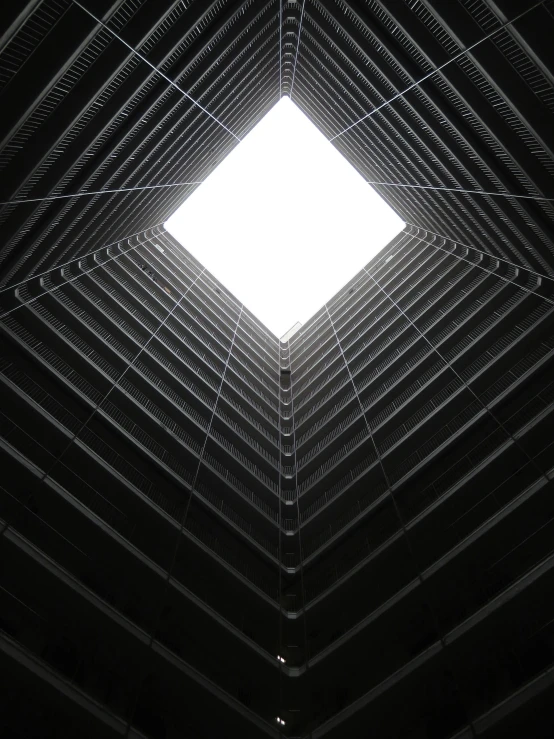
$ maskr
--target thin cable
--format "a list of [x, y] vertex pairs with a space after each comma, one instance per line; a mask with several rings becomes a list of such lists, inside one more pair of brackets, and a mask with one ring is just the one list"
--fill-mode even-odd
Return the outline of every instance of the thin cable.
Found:
[[[348, 382], [352, 384], [354, 395], [359, 405], [361, 416], [365, 424], [367, 433], [365, 439], [369, 440], [375, 455], [375, 460], [380, 468], [385, 488], [387, 489], [397, 520], [412, 561], [417, 579], [426, 599], [436, 635], [442, 649], [445, 650], [447, 645], [441, 624], [433, 606], [430, 598], [426, 597], [426, 592], [428, 588], [428, 582], [423, 576], [423, 569], [420, 565], [407, 526], [410, 521], [406, 521], [393, 489], [394, 486], [386, 469], [382, 454], [376, 441], [372, 426], [368, 418], [368, 414], [361, 399], [349, 364], [347, 360], [327, 303], [324, 307], [339, 351], [348, 375]], [[466, 720], [474, 738], [476, 735], [473, 724], [462, 698], [463, 694], [456, 680], [456, 685], [462, 705], [466, 714]], [[373, 278], [364, 268], [366, 275]], [[386, 295], [380, 286], [376, 283], [379, 289]]]
[[465, 194], [477, 194], [486, 196], [499, 197], [518, 199], [526, 199], [539, 201], [554, 202], [554, 198], [550, 197], [546, 197], [529, 195], [517, 195], [506, 193], [490, 192], [482, 190], [474, 190], [458, 188], [450, 188], [438, 186], [432, 186], [414, 185], [397, 183], [374, 181], [365, 181], [371, 185], [376, 185], [389, 187], [408, 188], [430, 190], [454, 192]]
[[158, 68], [154, 65], [136, 49], [128, 43], [107, 25], [79, 2], [79, 0], [72, 0], [72, 2], [80, 8], [117, 39], [122, 43], [139, 58], [182, 94], [207, 115], [236, 139], [240, 142], [240, 138], [184, 90], [173, 80], [166, 75]]
[[488, 414], [505, 435], [507, 439], [511, 441], [515, 447], [519, 449], [530, 464], [538, 470], [540, 476], [549, 482], [548, 474], [528, 451], [522, 442], [514, 435], [519, 432], [511, 433], [491, 408], [489, 403], [484, 400], [469, 384], [475, 379], [475, 374], [466, 381], [460, 373], [454, 368], [453, 363], [459, 356], [454, 357], [453, 361], [448, 360], [427, 336], [425, 331], [418, 328], [414, 322], [400, 306], [396, 300], [388, 293], [370, 272], [364, 266], [363, 270], [369, 279], [373, 281], [377, 288], [406, 320], [429, 347], [430, 353], [434, 352], [438, 356], [444, 367], [449, 369], [459, 382], [473, 397], [481, 407], [484, 412]]
[[[458, 255], [447, 249], [426, 241], [421, 237], [414, 234], [406, 234], [411, 238], [418, 239], [420, 242], [432, 247], [454, 257], [460, 261], [463, 261], [470, 265], [496, 277], [498, 279], [507, 283], [515, 285], [521, 290], [534, 295], [548, 303], [554, 306], [554, 300], [540, 294], [531, 289], [521, 285], [510, 279], [501, 275], [496, 274], [495, 272], [486, 268], [481, 265], [477, 264], [466, 258]], [[486, 255], [491, 258], [497, 259], [496, 255], [490, 254]], [[440, 236], [438, 237], [447, 240], [447, 237]], [[456, 246], [456, 242], [453, 239], [448, 239], [452, 241]], [[363, 270], [367, 272], [364, 266]], [[473, 247], [465, 247], [469, 248]]]
[[83, 260], [101, 251], [117, 244], [121, 241], [128, 240], [134, 237], [146, 233], [146, 231], [153, 230], [164, 225], [162, 222], [147, 229], [143, 229], [140, 231], [124, 237], [108, 244], [104, 245], [98, 249], [83, 255], [75, 257], [67, 262], [57, 265], [43, 272], [32, 275], [17, 283], [8, 285], [0, 289], [0, 294], [9, 290], [14, 289], [28, 282], [33, 279], [37, 279], [51, 273], [55, 270], [62, 269], [77, 261]]
[[0, 206], [29, 203], [34, 202], [40, 202], [52, 200], [77, 198], [89, 195], [98, 195], [114, 193], [164, 188], [203, 184], [204, 181], [192, 181], [188, 182], [171, 183], [162, 185], [140, 186], [128, 188], [123, 188], [95, 191], [91, 191], [62, 195], [49, 196], [37, 198], [14, 199], [7, 201], [0, 201]]
[[293, 69], [290, 91], [289, 95], [292, 101], [292, 97], [294, 85], [296, 70], [298, 60], [300, 41], [301, 32], [302, 28], [305, 5], [306, 0], [303, 0], [300, 17], [299, 27], [298, 32], [297, 45]]
[[[183, 514], [180, 522], [179, 535], [184, 532], [190, 506], [193, 498], [193, 494], [197, 488], [198, 478], [200, 474], [208, 441], [213, 438], [212, 431], [213, 423], [216, 416], [217, 406], [221, 396], [221, 392], [226, 378], [225, 378], [235, 345], [238, 328], [240, 322], [243, 314], [244, 306], [241, 304], [239, 315], [235, 323], [233, 335], [222, 373], [218, 388], [216, 399], [211, 411], [210, 421], [209, 421], [202, 446], [196, 456], [198, 460], [195, 473], [188, 492], [188, 498], [183, 510]], [[166, 591], [172, 574], [176, 559], [181, 537], [177, 538], [171, 562], [168, 568], [164, 585]], [[202, 271], [176, 304], [172, 310], [179, 306], [184, 297], [202, 276], [206, 269]], [[154, 640], [156, 628], [154, 628], [150, 636], [149, 645], [151, 647]], [[171, 314], [169, 314], [164, 321], [165, 322]]]
[[450, 64], [468, 53], [474, 48], [503, 30], [543, 4], [547, 0], [541, 0], [532, 6], [512, 19], [504, 23], [481, 39], [455, 55], [447, 61], [434, 69], [423, 77], [375, 108], [369, 113], [359, 119], [329, 139], [331, 141], [340, 136], [363, 121], [372, 116], [381, 109], [391, 104], [399, 98], [404, 96], [411, 90], [419, 86], [426, 80]]
[[103, 407], [114, 388], [121, 388], [120, 383], [130, 368], [134, 368], [136, 362], [151, 342], [165, 325], [168, 319], [172, 317], [175, 311], [181, 304], [187, 294], [201, 278], [205, 271], [205, 267], [195, 278], [176, 301], [165, 317], [151, 334], [146, 343], [140, 347], [138, 353], [129, 360], [128, 359], [124, 369], [117, 377], [103, 396], [94, 406], [91, 412], [80, 426], [78, 430], [74, 432], [69, 441], [42, 476], [40, 482], [44, 482], [51, 475], [52, 471], [57, 464], [61, 464], [65, 466], [61, 460], [73, 443], [86, 428], [94, 416], [99, 411], [103, 411]]
[[[110, 257], [101, 263], [88, 270], [83, 270], [78, 276], [65, 280], [65, 282], [39, 294], [27, 301], [21, 303], [1, 314], [0, 315], [0, 320], [4, 319], [5, 317], [37, 300], [45, 295], [52, 293], [66, 285], [103, 266], [109, 262], [114, 260], [150, 242], [146, 241], [138, 244], [128, 249], [113, 257]], [[9, 286], [8, 288], [4, 288], [4, 290], [15, 288], [15, 286]], [[80, 257], [79, 259], [84, 259], [84, 257]], [[106, 249], [110, 247], [102, 247]]]
[[[143, 345], [132, 359], [128, 360], [124, 370], [117, 377], [103, 396], [94, 406], [87, 418], [73, 434], [66, 445], [41, 477], [39, 484], [46, 484], [47, 479], [57, 482], [52, 475], [55, 468], [59, 465], [72, 471], [61, 459], [67, 455], [69, 450], [80, 438], [83, 432], [88, 431], [93, 434], [89, 427], [90, 422], [100, 412], [105, 413], [105, 404], [110, 402], [108, 398], [115, 388], [121, 389], [121, 381], [131, 368], [136, 368], [136, 363], [143, 352], [147, 351], [147, 347], [174, 314], [175, 310], [180, 306], [188, 293], [202, 277], [205, 271], [204, 267], [176, 301], [165, 317], [150, 335], [147, 342]], [[152, 647], [161, 612], [161, 608], [157, 612], [158, 618], [149, 634], [148, 649]], [[164, 584], [164, 597], [167, 590], [167, 585], [171, 575], [171, 569], [169, 569]], [[179, 531], [180, 535], [183, 531], [187, 507]], [[131, 720], [128, 721], [125, 737], [128, 736], [131, 725]], [[180, 542], [180, 537], [176, 537], [175, 554]], [[140, 686], [136, 690], [137, 698], [140, 694]], [[174, 556], [171, 565], [172, 567], [175, 560]], [[199, 467], [202, 462], [199, 457]], [[189, 495], [192, 496], [192, 487]]]
[[[410, 223], [406, 222], [406, 226], [428, 233], [448, 241], [452, 241], [455, 245], [459, 245], [465, 248], [470, 249], [484, 256], [491, 257], [505, 263], [510, 266], [516, 269], [521, 269], [531, 273], [531, 274], [546, 280], [553, 281], [554, 283], [554, 277], [540, 273], [518, 264], [513, 263], [494, 254], [482, 251], [473, 246], [465, 244], [456, 239], [430, 231], [429, 229], [420, 227]], [[413, 237], [418, 238], [421, 238], [415, 234], [408, 234]]]
[[[53, 200], [66, 199], [97, 195], [165, 188], [170, 188], [191, 185], [202, 185], [205, 181], [190, 181], [155, 185], [82, 192], [77, 193], [33, 198], [16, 199], [5, 201], [0, 201], [0, 206], [13, 205], [36, 202], [41, 202]], [[499, 197], [518, 199], [525, 199], [549, 202], [554, 202], [554, 197], [547, 197], [528, 195], [518, 195], [506, 193], [491, 192], [482, 190], [474, 190], [458, 188], [450, 188], [438, 186], [431, 186], [415, 185], [377, 181], [366, 181], [367, 184], [374, 185], [392, 187], [430, 190], [454, 192], [465, 194], [477, 194], [486, 196]]]

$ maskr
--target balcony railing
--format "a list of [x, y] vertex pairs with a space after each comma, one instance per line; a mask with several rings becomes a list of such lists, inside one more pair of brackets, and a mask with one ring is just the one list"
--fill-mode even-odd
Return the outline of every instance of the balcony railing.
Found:
[[0, 357], [0, 373], [6, 377], [9, 381], [44, 410], [64, 427], [74, 434], [78, 431], [82, 424], [81, 420], [69, 411], [56, 399], [39, 385], [8, 359]]
[[[146, 312], [141, 310], [134, 304], [128, 300], [118, 291], [113, 287], [96, 272], [91, 272], [88, 276], [94, 280], [96, 284], [129, 312], [134, 318], [152, 334], [159, 327], [159, 322], [154, 322]], [[78, 288], [84, 290], [84, 285], [82, 279], [77, 279], [71, 284], [76, 284]]]
[[[217, 379], [209, 375], [194, 362], [192, 360], [190, 353], [183, 352], [180, 347], [175, 344], [163, 334], [157, 334], [157, 339], [162, 343], [187, 366], [206, 382], [209, 386], [217, 392], [219, 388], [221, 372], [207, 357], [205, 359], [206, 363], [216, 374]], [[230, 373], [225, 373], [224, 383], [229, 385], [244, 398], [265, 418], [269, 421], [275, 424], [274, 420], [260, 404], [258, 403], [231, 378]], [[175, 367], [166, 357], [153, 347], [151, 343], [147, 348], [148, 353], [153, 355], [177, 377], [180, 378], [182, 374]], [[196, 352], [199, 356], [201, 352]]]
[[[66, 410], [62, 404], [10, 361], [6, 359], [0, 359], [0, 373], [57, 421], [74, 434], [79, 432], [83, 422]], [[87, 429], [85, 434], [79, 433], [79, 440], [92, 443], [91, 448], [119, 472], [133, 485], [137, 487], [166, 512], [178, 520], [185, 508], [185, 500], [171, 507], [162, 501], [162, 490], [157, 490], [142, 473], [128, 463], [115, 451], [108, 455], [106, 445], [100, 444], [97, 435]], [[265, 537], [261, 536], [251, 523], [238, 514], [226, 500], [219, 496], [205, 484], [201, 483], [196, 489], [200, 495], [208, 500], [219, 513], [233, 523], [275, 557], [278, 553], [278, 546]], [[192, 475], [186, 470], [158, 444], [138, 429], [139, 440], [144, 445], [173, 470], [181, 476], [192, 480]], [[116, 422], [135, 436], [137, 430], [129, 427], [128, 420], [114, 405], [102, 407]], [[271, 519], [276, 520], [276, 514], [272, 511]]]
[[[215, 363], [198, 345], [194, 345], [188, 340], [187, 335], [174, 325], [170, 325], [166, 324], [166, 327], [174, 333], [186, 347], [193, 351], [211, 367], [218, 376], [221, 376], [222, 368]], [[236, 374], [244, 381], [252, 392], [258, 395], [273, 408], [277, 411], [277, 404], [275, 400], [266, 395], [260, 390], [253, 387], [247, 375], [237, 368], [235, 364], [230, 361], [228, 365], [232, 370]], [[179, 356], [186, 355], [178, 346], [166, 338], [165, 334], [159, 332], [157, 336], [160, 340], [171, 348], [173, 352]], [[227, 357], [219, 357], [224, 363]], [[225, 376], [228, 377], [228, 371]]]
[[107, 375], [114, 380], [119, 377], [120, 371], [117, 369], [66, 325], [52, 314], [46, 308], [39, 300], [36, 300], [28, 306], [55, 329], [56, 332], [64, 337], [80, 352], [87, 357], [100, 369]]
[[269, 581], [268, 579], [260, 575], [256, 568], [248, 563], [236, 550], [227, 543], [218, 538], [213, 532], [207, 530], [198, 524], [196, 520], [188, 516], [185, 522], [185, 528], [190, 534], [207, 547], [223, 561], [226, 565], [231, 567], [274, 601], [278, 602], [279, 591], [277, 579], [277, 573], [274, 582]]
[[363, 429], [346, 442], [342, 447], [333, 454], [327, 458], [325, 462], [307, 478], [297, 485], [298, 494], [300, 495], [322, 478], [328, 470], [336, 465], [352, 451], [356, 447], [368, 439], [367, 429]]
[[[54, 369], [61, 371], [64, 376], [79, 389], [83, 388], [98, 404], [102, 399], [101, 394], [96, 391], [76, 372], [40, 342], [32, 337], [32, 334], [22, 327], [9, 315], [5, 323], [32, 348], [37, 347], [41, 355], [45, 356]], [[165, 450], [121, 411], [117, 408], [117, 417], [116, 422], [128, 430], [133, 430], [136, 438], [154, 453], [159, 452], [161, 456], [159, 458], [184, 479], [190, 482], [192, 478], [189, 472]], [[212, 466], [218, 471], [244, 495], [253, 502], [261, 500], [241, 482], [214, 459], [212, 459]], [[237, 457], [262, 481], [274, 492], [277, 488], [276, 484], [271, 480], [243, 455], [239, 455], [237, 450]], [[170, 419], [174, 433], [186, 443], [192, 451], [198, 453], [199, 445], [187, 432]], [[146, 409], [151, 406], [156, 417], [163, 412], [159, 409], [142, 393], [133, 387], [133, 395], [141, 404]], [[218, 441], [222, 441], [224, 446], [230, 450], [232, 445], [220, 435]], [[268, 513], [268, 507], [263, 503], [263, 511]], [[105, 408], [111, 408], [111, 404]]]
[[[356, 354], [349, 356], [347, 349], [357, 338], [368, 330], [375, 324], [375, 319], [354, 337], [350, 337], [346, 342], [342, 336], [341, 343], [346, 354], [350, 360], [362, 349], [374, 341], [377, 336], [382, 333], [383, 329], [391, 325], [398, 316], [393, 313], [386, 321], [380, 325], [379, 330], [365, 340], [362, 346], [356, 348]], [[414, 312], [412, 318], [415, 318], [428, 308], [436, 304], [437, 298], [443, 295], [455, 285], [470, 270], [469, 266], [463, 269], [459, 275], [434, 291], [432, 297], [428, 300]], [[476, 285], [485, 279], [486, 274], [480, 273], [472, 282], [468, 287], [463, 290], [453, 302], [454, 302], [469, 291]], [[385, 315], [387, 308], [387, 302], [383, 301], [384, 308], [380, 311], [380, 315]], [[419, 293], [412, 301], [403, 306], [405, 309], [419, 298]], [[447, 311], [450, 306], [441, 302], [441, 310]], [[438, 282], [440, 275], [436, 275], [437, 279], [433, 279], [431, 287]], [[357, 325], [361, 324], [364, 320], [367, 322], [368, 316], [366, 316], [357, 323]], [[392, 307], [389, 301], [388, 306]]]
[[255, 493], [250, 490], [238, 477], [231, 472], [212, 455], [205, 451], [203, 455], [203, 461], [220, 475], [224, 479], [228, 481], [229, 483], [268, 515], [276, 521], [278, 520], [278, 516], [277, 511], [270, 506]]
[[11, 315], [7, 315], [1, 319], [3, 323], [12, 334], [18, 338], [38, 356], [42, 358], [55, 372], [65, 379], [86, 397], [96, 404], [102, 400], [103, 394], [86, 380], [54, 352], [41, 341], [34, 336], [28, 329], [23, 326]]
[[269, 440], [275, 445], [277, 446], [278, 442], [277, 438], [272, 434], [268, 428], [264, 426], [245, 410], [244, 405], [239, 404], [237, 400], [231, 396], [231, 394], [222, 389], [221, 396], [230, 405], [254, 427]]
[[[473, 302], [471, 306], [462, 311], [436, 336], [431, 336], [431, 340], [436, 344], [448, 337], [467, 318], [474, 315], [477, 307], [486, 305], [487, 301], [498, 292], [502, 284], [492, 287], [482, 296]], [[501, 315], [506, 313], [522, 300], [524, 294], [519, 292], [514, 295], [509, 296], [495, 312], [486, 316], [469, 334], [473, 340], [493, 325]], [[371, 395], [369, 399], [364, 399], [364, 407], [368, 408], [367, 403], [372, 402], [388, 387], [392, 386], [401, 376], [402, 372], [409, 369], [416, 361], [411, 360], [400, 369], [392, 375], [387, 376], [387, 380], [377, 392]], [[298, 424], [302, 423], [336, 392], [347, 384], [347, 379], [336, 385], [311, 408], [309, 413], [299, 416], [297, 420]], [[454, 358], [469, 345], [469, 339], [465, 336], [455, 346], [445, 354], [448, 359]], [[366, 354], [364, 362], [357, 365], [354, 369], [356, 373], [360, 371], [360, 367], [370, 362], [376, 354], [383, 349], [383, 343]], [[366, 376], [366, 384], [357, 384], [359, 389], [362, 389], [388, 365], [384, 364]], [[394, 332], [389, 332], [386, 343], [390, 343], [407, 326], [402, 326]], [[318, 423], [314, 429], [321, 427]], [[527, 325], [531, 325], [531, 321], [527, 321]], [[424, 356], [422, 350], [419, 356]], [[402, 351], [400, 347], [395, 351]], [[418, 339], [414, 336], [413, 342]], [[345, 404], [341, 403], [338, 408]], [[395, 359], [394, 354], [391, 361]]]
[[[427, 459], [434, 451], [447, 442], [466, 425], [470, 425], [478, 415], [484, 413], [482, 403], [475, 400], [445, 424], [416, 450], [411, 452], [402, 462], [395, 463], [393, 468], [389, 473], [390, 483], [395, 483], [410, 473], [413, 468]], [[490, 404], [547, 356], [554, 351], [554, 336], [548, 340], [544, 340], [539, 348], [535, 349], [532, 353], [520, 360], [509, 369], [482, 394], [483, 402]], [[331, 500], [345, 490], [357, 476], [366, 473], [375, 462], [376, 456], [371, 454], [323, 494], [313, 503], [301, 513], [301, 523], [305, 522], [322, 508]], [[386, 453], [384, 459], [385, 465], [388, 461]], [[546, 310], [541, 306], [538, 310]]]
[[362, 496], [340, 516], [333, 519], [325, 528], [321, 530], [302, 545], [302, 558], [306, 559], [323, 546], [352, 522], [359, 517], [372, 505], [387, 492], [388, 488], [382, 481], [370, 487], [369, 491]]
[[127, 334], [131, 336], [138, 344], [142, 346], [148, 341], [144, 334], [140, 333], [123, 317], [103, 300], [98, 295], [85, 285], [78, 279], [70, 283], [81, 292], [97, 307], [115, 323]]
[[[176, 405], [182, 409], [202, 427], [206, 428], [208, 424], [207, 419], [196, 411], [183, 397], [184, 393], [179, 393], [174, 390], [146, 365], [142, 360], [139, 359], [134, 362], [133, 367], [143, 375]], [[215, 401], [205, 393], [193, 382], [176, 368], [174, 368], [175, 372], [170, 373], [178, 379], [182, 386], [190, 391], [191, 395], [203, 402], [207, 409], [212, 410]]]
[[[185, 304], [181, 303], [164, 324], [170, 327], [185, 343], [189, 344], [178, 325], [182, 325], [189, 333], [197, 339], [201, 346], [207, 346], [221, 361], [226, 362], [229, 347], [225, 347], [214, 331], [209, 328], [205, 323], [194, 317], [188, 312]], [[115, 280], [124, 286], [140, 303], [145, 305], [162, 321], [167, 318], [167, 314], [162, 313], [154, 303], [136, 290], [126, 279], [122, 277], [109, 264], [104, 264], [103, 268], [107, 270]], [[274, 393], [277, 385], [271, 385], [266, 377], [255, 370], [245, 362], [241, 362], [240, 357], [236, 357], [237, 361], [263, 385]], [[148, 285], [143, 284], [145, 280], [141, 274], [129, 274], [150, 293], [152, 292]], [[214, 341], [208, 340], [196, 326], [200, 326]], [[194, 351], [203, 354], [204, 359], [206, 355], [198, 349]], [[245, 376], [239, 369], [236, 373]], [[190, 317], [192, 323], [188, 320], [184, 316]], [[166, 305], [165, 298], [161, 304]], [[174, 303], [168, 307], [174, 307]]]
[[[139, 359], [132, 365], [152, 382], [163, 394], [169, 398], [191, 418], [195, 420], [202, 428], [207, 429], [209, 423], [208, 419], [200, 414], [188, 403], [184, 399], [182, 393], [178, 393], [173, 390]], [[245, 428], [234, 421], [217, 406], [216, 415], [221, 418], [258, 453], [277, 467], [277, 459], [249, 435]], [[213, 410], [214, 402], [193, 383], [174, 367], [172, 373], [178, 377], [184, 386], [188, 388], [195, 397], [203, 400], [208, 410]], [[272, 438], [264, 429], [237, 404], [235, 404], [241, 415], [262, 431], [268, 438]]]
[[[353, 390], [348, 390], [341, 398], [341, 400], [336, 403], [314, 424], [303, 434], [297, 438], [299, 442], [303, 443], [318, 430], [331, 418], [340, 410], [343, 408], [357, 396]], [[298, 418], [296, 422], [298, 428], [305, 420], [311, 416], [325, 403], [327, 399], [334, 395], [333, 391], [329, 391], [329, 393], [325, 396], [312, 407], [309, 412]], [[341, 385], [341, 388], [349, 384], [351, 379], [347, 378]]]
[[[311, 577], [305, 577], [305, 587], [306, 603], [322, 594], [350, 572], [380, 546], [384, 544], [399, 531], [399, 523], [390, 519], [386, 526], [371, 530], [371, 537], [364, 537], [358, 544], [356, 549], [349, 550], [322, 574], [315, 571]], [[472, 450], [471, 457], [465, 456], [438, 478], [434, 484], [428, 487], [422, 496], [418, 496], [417, 506], [410, 510], [405, 508], [404, 513], [409, 519], [436, 501], [462, 479], [475, 471], [479, 464], [497, 452], [500, 446], [506, 442], [507, 436], [498, 429], [483, 440]], [[359, 516], [386, 491], [382, 489], [377, 489], [366, 496], [367, 502], [365, 506], [356, 504], [338, 521], [322, 531], [308, 542], [303, 550], [303, 558], [307, 557], [323, 547], [333, 536]], [[540, 411], [554, 403], [554, 383], [547, 393], [543, 393], [542, 404], [528, 404], [529, 408], [522, 409], [519, 413], [518, 426], [530, 421]]]
[[[203, 483], [199, 482], [196, 486], [196, 491], [205, 499], [226, 518], [239, 528], [264, 549], [275, 558], [278, 558], [279, 549], [278, 544], [261, 535], [251, 523], [237, 513], [222, 497], [217, 495], [213, 490]], [[276, 527], [276, 539], [278, 532]]]
[[[357, 408], [345, 418], [333, 427], [333, 429], [322, 439], [314, 446], [309, 449], [304, 455], [297, 457], [297, 465], [299, 470], [324, 448], [345, 429], [360, 416], [360, 409]], [[300, 438], [297, 443], [299, 447], [302, 443]]]
[[217, 431], [212, 427], [211, 432], [211, 436], [218, 441], [220, 445], [226, 449], [234, 458], [240, 461], [243, 465], [248, 470], [269, 489], [276, 493], [278, 489], [278, 484], [271, 478], [263, 472], [247, 457], [234, 446], [224, 435]]

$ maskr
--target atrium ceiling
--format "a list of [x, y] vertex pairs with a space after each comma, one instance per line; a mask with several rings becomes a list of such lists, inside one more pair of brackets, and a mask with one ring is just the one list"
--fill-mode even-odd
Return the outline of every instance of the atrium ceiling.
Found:
[[[380, 738], [415, 737], [539, 736], [521, 725], [551, 719], [552, 633], [551, 521], [552, 515], [552, 279], [554, 271], [554, 0], [15, 0], [0, 10], [0, 306], [7, 356], [3, 358], [3, 446], [17, 496], [7, 492], [6, 550], [23, 554], [5, 573], [9, 587], [60, 612], [69, 593], [59, 632], [74, 626], [89, 665], [97, 659], [87, 625], [110, 623], [107, 644], [119, 646], [102, 663], [123, 668], [130, 690], [114, 670], [107, 681], [130, 695], [117, 736], [136, 737], [134, 726], [166, 703], [170, 720], [226, 726], [208, 736], [260, 735], [365, 736], [377, 725]], [[163, 224], [282, 97], [287, 95], [407, 224], [401, 233], [281, 347], [230, 292], [173, 241]], [[56, 671], [33, 667], [59, 658], [48, 650], [50, 621], [20, 620], [19, 600], [8, 590], [15, 626], [34, 650], [12, 682], [46, 686], [44, 703], [66, 690]], [[291, 184], [274, 203], [275, 219], [286, 220], [305, 205]], [[112, 573], [123, 613], [148, 629], [123, 640], [118, 600], [109, 612]], [[26, 698], [10, 707], [13, 690], [6, 693], [10, 715], [47, 727]], [[92, 554], [85, 566], [58, 537], [55, 524]], [[13, 641], [8, 665], [28, 654]], [[90, 568], [94, 573], [83, 589], [77, 579]], [[187, 668], [175, 667], [182, 644]], [[80, 723], [93, 736], [95, 722]], [[36, 547], [21, 544], [28, 533]]]
[[[411, 228], [418, 228], [453, 239], [540, 273], [551, 273], [554, 265], [552, 98], [554, 3], [513, 0], [354, 0], [347, 3], [340, 0], [219, 0], [209, 3], [198, 0], [28, 0], [3, 7], [0, 41], [0, 175], [0, 285], [13, 285], [137, 232], [162, 224], [282, 96], [290, 97]], [[286, 219], [291, 208], [302, 208], [292, 187], [275, 206], [277, 217]]]

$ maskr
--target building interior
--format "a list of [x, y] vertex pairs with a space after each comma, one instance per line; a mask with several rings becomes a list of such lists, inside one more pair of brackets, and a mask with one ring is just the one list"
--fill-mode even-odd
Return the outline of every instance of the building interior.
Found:
[[[0, 8], [0, 672], [0, 735], [8, 739], [218, 739], [223, 737], [321, 739], [517, 739], [554, 735], [554, 0], [17, 0]], [[287, 95], [406, 223], [403, 230], [294, 334], [278, 338], [164, 228], [164, 223], [277, 102]], [[292, 183], [275, 207], [275, 219], [286, 219], [303, 205]]]

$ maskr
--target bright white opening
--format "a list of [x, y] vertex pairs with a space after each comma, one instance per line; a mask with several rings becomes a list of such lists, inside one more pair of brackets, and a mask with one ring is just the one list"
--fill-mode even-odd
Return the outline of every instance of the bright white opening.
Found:
[[165, 224], [168, 231], [279, 338], [298, 321], [303, 324], [403, 229], [404, 223], [288, 97], [283, 98], [186, 201]]

